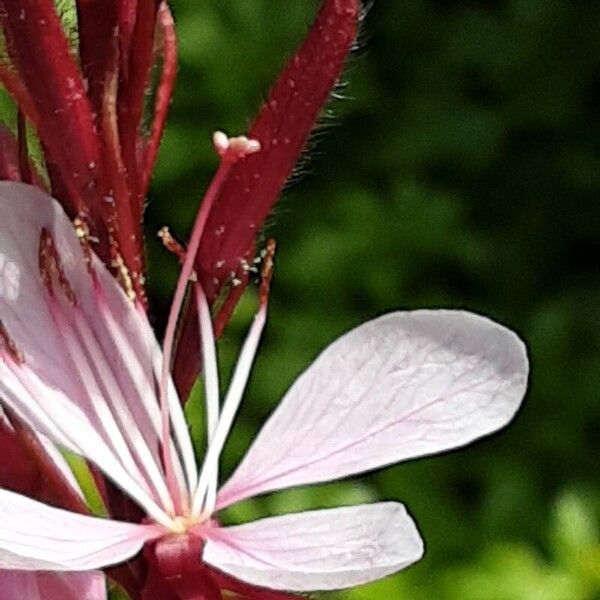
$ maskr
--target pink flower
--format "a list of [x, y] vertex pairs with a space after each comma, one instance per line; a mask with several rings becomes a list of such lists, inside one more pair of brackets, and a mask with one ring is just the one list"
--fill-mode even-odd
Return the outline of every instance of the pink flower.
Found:
[[63, 600], [106, 600], [106, 588], [104, 575], [100, 572], [84, 573], [33, 573], [26, 571], [0, 571], [0, 600], [46, 600], [50, 599]]
[[[129, 294], [145, 302], [145, 259], [142, 226], [143, 210], [164, 129], [177, 73], [177, 40], [175, 24], [166, 0], [75, 0], [77, 45], [67, 38], [54, 0], [0, 0], [0, 22], [7, 47], [7, 55], [0, 63], [0, 81], [19, 106], [18, 138], [0, 127], [0, 179], [18, 180], [46, 186], [27, 156], [26, 128], [32, 128], [40, 138], [51, 192], [72, 219], [79, 217], [97, 240], [96, 254], [111, 267]], [[214, 324], [218, 335], [224, 329], [249, 280], [245, 265], [254, 258], [256, 235], [277, 200], [340, 75], [355, 40], [362, 9], [360, 0], [322, 0], [320, 9], [304, 41], [283, 68], [250, 128], [250, 137], [259, 141], [264, 151], [238, 164], [223, 180], [195, 261], [195, 269], [210, 303], [225, 298]], [[184, 403], [199, 372], [198, 329], [195, 312], [191, 309], [182, 321], [173, 376]], [[161, 71], [155, 95], [148, 99], [153, 65]], [[232, 278], [240, 284], [231, 287]]]
[[[335, 480], [401, 461], [463, 446], [506, 425], [517, 411], [526, 389], [528, 365], [525, 347], [515, 334], [485, 318], [467, 312], [440, 310], [390, 313], [356, 328], [330, 345], [291, 387], [233, 474], [217, 491], [219, 458], [243, 395], [267, 314], [268, 271], [263, 282], [260, 307], [243, 346], [229, 390], [221, 404], [214, 339], [207, 298], [199, 284], [194, 287], [201, 332], [207, 403], [208, 450], [199, 469], [179, 399], [166, 369], [171, 355], [168, 334], [164, 359], [143, 310], [130, 301], [99, 259], [84, 245], [59, 205], [38, 189], [17, 183], [0, 183], [0, 396], [7, 407], [45, 440], [85, 457], [127, 494], [148, 516], [141, 524], [98, 518], [58, 509], [10, 491], [0, 490], [0, 569], [75, 572], [102, 569], [129, 559], [146, 546], [159, 562], [189, 560], [248, 583], [272, 589], [298, 591], [338, 589], [369, 582], [404, 568], [422, 557], [423, 544], [414, 522], [400, 503], [387, 502], [277, 516], [231, 527], [217, 524], [215, 513], [243, 499], [291, 487]], [[186, 287], [203, 223], [193, 236], [178, 290]], [[173, 315], [177, 316], [181, 302], [175, 298]]]

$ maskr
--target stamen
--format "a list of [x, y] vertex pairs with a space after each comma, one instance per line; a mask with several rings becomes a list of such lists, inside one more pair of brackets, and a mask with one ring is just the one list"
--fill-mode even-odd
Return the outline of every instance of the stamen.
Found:
[[262, 257], [261, 282], [259, 290], [259, 302], [261, 306], [267, 307], [273, 273], [274, 261], [274, 257], [276, 250], [276, 241], [271, 237], [267, 242], [265, 250], [261, 253]]
[[175, 255], [176, 255], [180, 262], [183, 263], [185, 259], [186, 252], [184, 247], [171, 234], [168, 226], [164, 226], [156, 233], [163, 243], [166, 248]]
[[47, 289], [50, 296], [54, 296], [54, 283], [56, 282], [70, 305], [77, 306], [77, 297], [68, 279], [62, 266], [60, 258], [52, 237], [48, 230], [43, 228], [40, 235], [38, 258], [40, 275], [43, 283]]
[[[195, 291], [199, 322], [205, 385], [205, 395], [207, 414], [207, 448], [213, 442], [219, 418], [219, 381], [217, 357], [213, 326], [208, 302], [201, 285], [195, 285]], [[218, 467], [209, 483], [207, 494], [207, 503], [215, 502], [218, 479]]]
[[[197, 477], [197, 469], [195, 456], [184, 412], [172, 380], [168, 377], [166, 390], [170, 423], [173, 436], [169, 441], [171, 453], [171, 464], [175, 466], [173, 470], [174, 481], [179, 487], [182, 504], [182, 509], [187, 510], [186, 502], [191, 496]], [[157, 385], [160, 379], [162, 364], [162, 356], [157, 346], [153, 358], [153, 367]], [[185, 477], [180, 461], [180, 456], [185, 470]]]
[[[65, 424], [63, 418], [58, 422], [48, 418], [48, 412], [67, 411], [71, 410], [62, 397], [57, 396], [49, 407], [48, 402], [44, 402], [44, 406], [40, 406], [36, 399], [43, 396], [35, 376], [26, 363], [20, 366], [13, 363], [5, 363], [8, 368], [14, 376], [14, 381], [10, 383], [10, 392], [6, 392], [3, 397], [3, 406], [8, 405], [24, 421], [29, 424], [32, 430], [41, 432], [49, 438], [53, 439], [57, 446], [61, 446], [83, 454], [79, 447], [68, 434], [74, 432], [67, 432], [63, 430]], [[19, 402], [15, 403], [13, 397], [19, 398]]]
[[223, 132], [218, 131], [213, 134], [213, 145], [216, 152], [223, 160], [235, 162], [244, 157], [259, 152], [261, 148], [260, 142], [254, 139], [250, 139], [245, 136], [234, 137], [230, 138]]
[[18, 347], [15, 342], [10, 336], [6, 328], [1, 319], [0, 320], [0, 351], [5, 350], [10, 358], [18, 365], [24, 364], [25, 358], [23, 352]]
[[117, 354], [115, 358], [123, 365], [127, 365], [127, 380], [129, 385], [133, 386], [140, 400], [140, 407], [145, 413], [157, 435], [160, 435], [161, 428], [160, 423], [160, 413], [154, 401], [155, 392], [154, 381], [151, 370], [145, 368], [138, 355], [140, 350], [132, 346], [132, 336], [127, 335], [113, 313], [102, 289], [96, 279], [96, 296], [98, 310], [102, 312], [103, 323], [110, 339], [114, 340], [114, 347]]
[[263, 264], [262, 281], [259, 293], [260, 306], [243, 346], [232, 379], [230, 386], [223, 404], [223, 409], [212, 442], [207, 451], [194, 496], [191, 513], [193, 517], [209, 517], [215, 509], [215, 499], [208, 497], [208, 492], [211, 482], [216, 476], [219, 458], [232, 425], [243, 396], [264, 327], [266, 320], [270, 284], [272, 276], [273, 260], [275, 249], [275, 240], [269, 240], [267, 247], [267, 256]]
[[[205, 195], [197, 215], [189, 242], [188, 248], [175, 291], [166, 328], [163, 346], [163, 359], [160, 383], [160, 399], [162, 423], [162, 451], [168, 485], [175, 487], [175, 480], [170, 457], [170, 441], [169, 408], [167, 389], [172, 354], [177, 323], [184, 301], [188, 283], [194, 270], [194, 264], [204, 229], [211, 209], [222, 187], [226, 181], [236, 161], [245, 155], [240, 153], [241, 147], [237, 141], [234, 145], [239, 151], [231, 153], [226, 150], [222, 156], [218, 148], [223, 149], [223, 136], [217, 134], [217, 152], [222, 158], [221, 163], [214, 178]], [[257, 152], [260, 148], [260, 144], [254, 140], [248, 140], [246, 147], [247, 153]]]

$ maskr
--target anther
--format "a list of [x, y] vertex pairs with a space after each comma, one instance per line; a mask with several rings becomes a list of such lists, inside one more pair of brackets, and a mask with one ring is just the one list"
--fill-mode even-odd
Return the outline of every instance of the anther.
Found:
[[73, 222], [76, 235], [80, 243], [86, 262], [89, 272], [92, 268], [92, 253], [90, 243], [99, 243], [99, 239], [91, 236], [88, 224], [83, 216], [77, 216]]
[[271, 238], [267, 242], [264, 252], [261, 273], [261, 282], [259, 290], [259, 299], [261, 307], [266, 306], [268, 300], [274, 265], [274, 257], [276, 249], [276, 241]]
[[229, 137], [223, 132], [218, 131], [213, 134], [213, 145], [216, 152], [223, 160], [235, 162], [249, 155], [259, 152], [261, 149], [261, 145], [259, 141], [254, 139], [250, 139], [245, 136]]
[[186, 251], [182, 244], [175, 239], [170, 232], [168, 226], [164, 226], [158, 231], [157, 235], [161, 240], [166, 249], [172, 253], [183, 263], [186, 255]]
[[87, 223], [83, 217], [79, 216], [74, 219], [73, 223], [75, 228], [75, 232], [79, 240], [82, 245], [87, 245], [90, 240], [90, 233], [89, 228]]
[[54, 296], [54, 284], [57, 283], [59, 288], [72, 306], [77, 305], [77, 298], [73, 289], [64, 271], [55, 245], [53, 239], [48, 231], [44, 228], [41, 232], [39, 245], [38, 258], [40, 275], [42, 282], [51, 296]]
[[13, 361], [19, 365], [24, 363], [24, 355], [10, 336], [6, 328], [0, 319], [0, 351], [5, 350]]
[[116, 271], [119, 283], [120, 283], [128, 298], [133, 302], [136, 300], [137, 296], [134, 289], [133, 280], [130, 272], [126, 265], [122, 256], [113, 245], [111, 249], [112, 255], [111, 265]]
[[[186, 255], [186, 250], [183, 245], [174, 238], [167, 226], [163, 226], [158, 232], [158, 236], [161, 240], [165, 248], [176, 256], [182, 265], [184, 263]], [[192, 271], [189, 280], [193, 282], [199, 281], [195, 272], [196, 271]]]

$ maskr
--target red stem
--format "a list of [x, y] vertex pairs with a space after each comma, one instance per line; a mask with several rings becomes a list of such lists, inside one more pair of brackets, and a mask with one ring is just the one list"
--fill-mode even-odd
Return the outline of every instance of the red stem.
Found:
[[34, 125], [39, 130], [40, 117], [32, 99], [25, 85], [18, 75], [10, 70], [8, 66], [2, 65], [0, 68], [0, 82], [6, 89], [13, 98], [20, 109]]
[[21, 179], [24, 183], [32, 184], [32, 172], [29, 158], [26, 123], [24, 114], [19, 110], [17, 114], [17, 131], [18, 153], [19, 168]]

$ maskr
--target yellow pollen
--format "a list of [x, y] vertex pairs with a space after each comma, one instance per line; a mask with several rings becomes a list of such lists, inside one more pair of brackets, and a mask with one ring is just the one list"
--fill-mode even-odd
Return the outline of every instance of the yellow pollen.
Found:
[[170, 527], [169, 528], [172, 533], [179, 534], [184, 534], [190, 530], [193, 527], [201, 523], [206, 520], [206, 519], [201, 516], [200, 517], [184, 516], [177, 516], [172, 518]]

